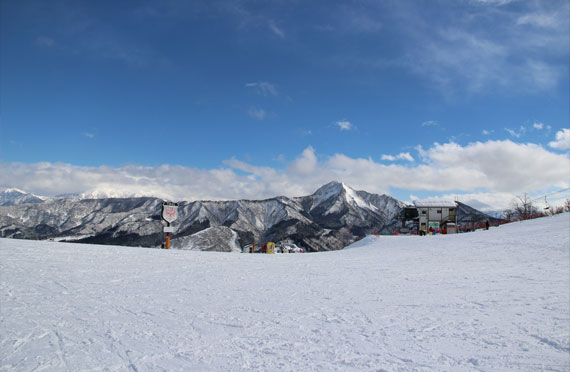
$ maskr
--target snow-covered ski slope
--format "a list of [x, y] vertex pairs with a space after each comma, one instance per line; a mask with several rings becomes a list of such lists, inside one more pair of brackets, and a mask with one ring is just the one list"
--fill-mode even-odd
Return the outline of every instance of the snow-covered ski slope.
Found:
[[429, 237], [384, 237], [367, 239], [369, 244], [341, 251], [309, 254], [261, 255], [145, 249], [0, 239], [1, 310], [0, 337], [1, 371], [496, 371], [570, 371], [570, 213], [467, 234]]

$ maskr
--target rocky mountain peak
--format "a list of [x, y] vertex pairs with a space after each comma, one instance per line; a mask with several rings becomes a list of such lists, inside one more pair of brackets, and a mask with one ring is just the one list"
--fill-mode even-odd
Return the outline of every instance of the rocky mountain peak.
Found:
[[347, 187], [344, 183], [336, 181], [332, 181], [322, 186], [318, 189], [316, 191], [312, 196], [318, 201], [319, 200], [323, 201], [328, 199], [333, 196], [341, 195], [345, 192]]
[[377, 208], [364, 198], [367, 193], [355, 190], [349, 186], [341, 182], [336, 181], [332, 181], [321, 187], [311, 196], [312, 202], [309, 210], [314, 210], [318, 208], [324, 208], [327, 210], [324, 214], [339, 212], [344, 209], [343, 206], [349, 206], [355, 208], [363, 208], [373, 210]]

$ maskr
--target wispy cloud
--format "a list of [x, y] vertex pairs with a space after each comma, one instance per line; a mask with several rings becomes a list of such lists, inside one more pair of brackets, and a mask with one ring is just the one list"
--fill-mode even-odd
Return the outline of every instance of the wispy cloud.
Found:
[[88, 132], [84, 132], [83, 135], [84, 136], [88, 138], [95, 138], [95, 134]]
[[359, 7], [344, 6], [342, 8], [342, 14], [340, 20], [340, 24], [344, 26], [343, 29], [345, 32], [360, 33], [374, 33], [379, 31], [383, 26], [382, 22], [375, 15], [375, 14]]
[[526, 134], [527, 130], [526, 127], [522, 126], [520, 126], [518, 130], [508, 128], [504, 128], [512, 137], [519, 138], [523, 135]]
[[440, 17], [445, 21], [434, 25], [433, 21], [420, 13], [408, 8], [400, 15], [406, 18], [408, 23], [415, 23], [415, 29], [403, 31], [402, 39], [408, 49], [405, 65], [414, 72], [432, 82], [443, 94], [452, 96], [460, 92], [468, 92], [474, 94], [480, 94], [490, 91], [511, 93], [514, 89], [525, 94], [532, 94], [552, 90], [567, 79], [568, 69], [567, 61], [569, 37], [568, 2], [517, 2], [522, 6], [514, 7], [503, 7], [503, 1], [487, 1], [484, 6], [472, 6], [464, 10], [442, 9]]
[[535, 13], [531, 14], [526, 14], [520, 17], [516, 21], [517, 25], [527, 25], [545, 28], [555, 28], [560, 26], [560, 17], [557, 15], [552, 13], [548, 14], [544, 13], [540, 13], [538, 14]]
[[267, 116], [266, 111], [260, 108], [251, 107], [248, 111], [249, 116], [256, 119], [261, 120], [262, 120]]
[[486, 129], [482, 131], [482, 134], [485, 135], [491, 135], [489, 134], [494, 133], [494, 130], [486, 130]]
[[269, 20], [268, 22], [268, 26], [271, 31], [277, 36], [282, 39], [286, 38], [285, 37], [285, 34], [283, 30], [279, 27], [277, 25], [274, 20]]
[[43, 47], [52, 47], [56, 45], [56, 43], [54, 39], [49, 37], [43, 36], [39, 36], [36, 40], [36, 45]]
[[438, 126], [440, 124], [437, 121], [433, 120], [430, 120], [422, 122], [421, 126], [424, 127], [434, 126]]
[[[36, 45], [46, 48], [57, 48], [57, 52], [71, 56], [86, 56], [90, 58], [113, 60], [134, 67], [144, 67], [164, 63], [166, 58], [160, 56], [158, 51], [145, 42], [121, 31], [120, 27], [116, 27], [98, 13], [89, 11], [89, 7], [85, 7], [79, 4], [71, 2], [64, 5], [59, 2], [38, 4], [38, 10], [45, 21], [46, 27], [49, 31], [50, 37], [44, 34], [37, 37], [35, 41]], [[124, 15], [128, 18], [131, 15]]]
[[339, 127], [341, 131], [348, 131], [353, 129], [354, 128], [353, 124], [349, 121], [345, 120], [340, 120], [342, 121], [338, 121], [334, 124]]
[[544, 124], [542, 123], [534, 123], [533, 126], [534, 129], [541, 130], [544, 128]]
[[[545, 2], [512, 0], [517, 6], [506, 6], [511, 0], [470, 0], [461, 2], [460, 6], [450, 7], [441, 2], [430, 4], [430, 11], [408, 2], [398, 2], [387, 5], [383, 2], [359, 2], [359, 7], [341, 6], [337, 10], [341, 15], [336, 17], [347, 19], [343, 24], [352, 26], [351, 19], [362, 19], [362, 25], [368, 25], [367, 18], [376, 22], [369, 27], [355, 28], [356, 32], [367, 30], [387, 30], [398, 37], [398, 46], [390, 53], [345, 53], [336, 59], [345, 66], [356, 63], [367, 68], [384, 69], [396, 67], [405, 69], [425, 80], [448, 99], [491, 92], [495, 94], [538, 94], [550, 91], [566, 82], [568, 74], [568, 59], [570, 38], [568, 13], [570, 9], [568, 1], [553, 1]], [[433, 16], [437, 11], [437, 21]]]
[[472, 0], [476, 3], [479, 3], [487, 5], [496, 5], [500, 6], [511, 3], [518, 0]]
[[[450, 28], [441, 30], [431, 38], [418, 47], [418, 54], [414, 53], [414, 63], [410, 67], [416, 72], [430, 78], [441, 88], [446, 90], [455, 89], [458, 82], [466, 85], [467, 90], [475, 92], [480, 91], [490, 82], [502, 82], [505, 76], [501, 74], [501, 67], [508, 54], [504, 46], [491, 40], [488, 40], [462, 30]], [[468, 80], [460, 82], [462, 76]], [[501, 61], [500, 65], [497, 61]]]
[[247, 83], [246, 82], [245, 87], [253, 90], [257, 93], [264, 96], [268, 96], [269, 95], [274, 96], [278, 96], [279, 94], [277, 88], [272, 84], [268, 82], [264, 81], [259, 81], [261, 82], [257, 82]]

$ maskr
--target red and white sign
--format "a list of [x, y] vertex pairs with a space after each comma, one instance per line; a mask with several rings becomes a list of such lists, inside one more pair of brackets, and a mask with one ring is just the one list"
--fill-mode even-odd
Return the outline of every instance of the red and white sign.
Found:
[[163, 204], [162, 217], [166, 222], [171, 223], [175, 220], [177, 219], [178, 215], [177, 211], [178, 205], [177, 203], [168, 202], [164, 202]]

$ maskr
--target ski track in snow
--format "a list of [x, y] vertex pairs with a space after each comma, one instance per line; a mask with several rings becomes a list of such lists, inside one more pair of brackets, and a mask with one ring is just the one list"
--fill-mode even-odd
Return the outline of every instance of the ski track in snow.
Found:
[[0, 239], [0, 371], [442, 371], [570, 371], [570, 213], [461, 235], [417, 237], [395, 236], [368, 239], [369, 244], [341, 251], [308, 254], [260, 255], [130, 248]]

